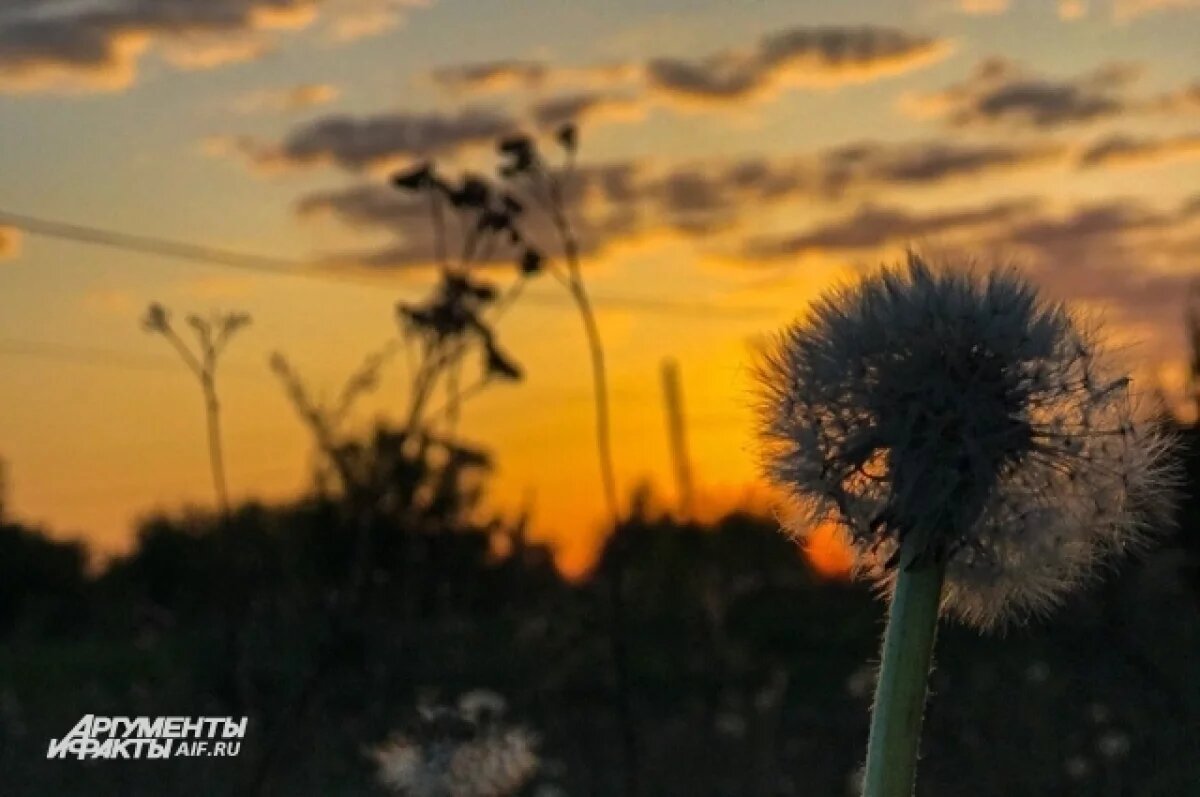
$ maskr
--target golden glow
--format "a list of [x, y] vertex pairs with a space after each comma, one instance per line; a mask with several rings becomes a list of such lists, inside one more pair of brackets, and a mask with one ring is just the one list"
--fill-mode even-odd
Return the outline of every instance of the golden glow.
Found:
[[829, 579], [846, 579], [850, 577], [854, 560], [853, 555], [841, 531], [834, 525], [830, 523], [818, 527], [805, 537], [804, 552], [813, 568], [823, 577]]
[[[95, 61], [34, 59], [0, 76], [0, 121], [6, 130], [1, 209], [306, 262], [374, 285], [274, 277], [66, 243], [0, 229], [0, 341], [46, 341], [86, 350], [78, 356], [0, 348], [0, 452], [9, 465], [13, 512], [65, 536], [81, 535], [109, 554], [130, 545], [137, 518], [152, 510], [212, 505], [201, 400], [194, 381], [164, 342], [141, 333], [137, 320], [147, 303], [159, 300], [178, 313], [249, 310], [255, 322], [233, 345], [219, 375], [229, 483], [235, 499], [287, 500], [307, 489], [312, 444], [265, 363], [273, 350], [289, 356], [317, 395], [333, 396], [365, 355], [395, 334], [394, 302], [419, 299], [429, 283], [428, 269], [381, 270], [335, 262], [338, 256], [396, 242], [390, 230], [346, 228], [328, 214], [299, 214], [300, 200], [317, 192], [386, 184], [386, 157], [353, 171], [318, 146], [301, 165], [279, 156], [291, 132], [323, 119], [359, 121], [386, 114], [454, 114], [481, 102], [525, 125], [535, 104], [574, 92], [614, 92], [582, 126], [580, 167], [627, 165], [636, 182], [661, 191], [629, 208], [631, 224], [583, 264], [596, 304], [611, 377], [615, 460], [623, 501], [641, 482], [670, 497], [674, 486], [658, 374], [664, 357], [680, 362], [697, 520], [709, 522], [736, 506], [770, 511], [757, 464], [750, 369], [755, 341], [800, 315], [819, 292], [879, 261], [901, 257], [906, 244], [949, 243], [987, 258], [1026, 257], [1026, 248], [1003, 251], [1001, 222], [884, 229], [882, 236], [818, 235], [799, 253], [748, 258], [746, 243], [808, 236], [874, 206], [877, 218], [905, 220], [1030, 199], [1030, 219], [1059, 225], [1080, 207], [1123, 199], [1146, 203], [1136, 224], [1109, 247], [1053, 252], [1060, 262], [1036, 263], [1066, 300], [1074, 291], [1115, 314], [1119, 336], [1150, 339], [1151, 369], [1174, 401], [1189, 391], [1181, 317], [1169, 280], [1194, 261], [1198, 215], [1182, 222], [1200, 177], [1188, 86], [1200, 69], [1183, 20], [1162, 0], [1121, 0], [1128, 24], [1115, 26], [1109, 9], [1065, 0], [1047, 6], [986, 0], [953, 0], [931, 14], [929, 4], [830, 4], [810, 23], [789, 3], [764, 0], [751, 20], [736, 2], [677, 20], [644, 3], [626, 15], [579, 12], [588, 2], [555, 4], [554, 24], [533, 24], [501, 4], [365, 2], [266, 4], [235, 34], [190, 40], [165, 30], [114, 30]], [[534, 538], [554, 544], [563, 569], [577, 575], [591, 564], [606, 527], [595, 449], [589, 366], [580, 324], [562, 287], [547, 277], [502, 320], [499, 340], [527, 371], [524, 384], [492, 389], [466, 406], [460, 432], [495, 455], [488, 506], [512, 517], [529, 508]], [[973, 129], [967, 137], [944, 126], [935, 99], [997, 53], [1035, 79], [1071, 79], [1113, 61], [1147, 63], [1147, 76], [1129, 86], [1129, 115], [1063, 129], [1021, 131], [1033, 153], [934, 180], [921, 175], [956, 161], [956, 145], [1005, 148], [1018, 138], [1007, 130]], [[798, 26], [859, 27], [868, 20], [928, 43], [870, 63], [760, 59], [752, 91], [717, 102], [683, 98], [647, 84], [647, 64], [663, 57], [703, 66], [706, 54], [752, 53], [756, 43]], [[432, 79], [433, 69], [493, 59], [543, 62], [550, 73], [531, 81], [504, 71], [448, 93]], [[397, 419], [404, 402], [404, 368], [397, 362], [353, 420], [364, 430], [377, 417]], [[1136, 315], [1127, 319], [1106, 282], [1127, 272], [1094, 268], [1094, 258], [1152, 246], [1128, 282]], [[1119, 150], [1126, 165], [1080, 168], [1078, 155], [1110, 135], [1158, 145]], [[843, 576], [848, 561], [829, 530], [814, 535], [808, 554], [820, 572]], [[492, 169], [492, 147], [480, 144], [456, 154], [436, 153], [448, 171]], [[881, 161], [889, 175], [853, 182], [878, 147], [930, 155]], [[679, 174], [727, 179], [712, 203], [705, 178], [672, 191], [665, 178]], [[840, 153], [851, 188], [840, 192], [821, 183]], [[382, 41], [330, 42], [376, 32], [403, 17]], [[611, 298], [630, 297], [681, 304], [682, 312]], [[605, 210], [598, 193], [588, 197], [585, 211]], [[212, 70], [182, 74], [174, 60]], [[61, 89], [110, 93], [82, 98]]]

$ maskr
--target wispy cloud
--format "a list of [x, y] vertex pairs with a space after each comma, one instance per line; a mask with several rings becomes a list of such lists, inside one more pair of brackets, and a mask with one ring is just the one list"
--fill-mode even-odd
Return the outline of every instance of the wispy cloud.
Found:
[[328, 27], [330, 37], [336, 42], [350, 42], [365, 38], [376, 36], [394, 29], [400, 25], [407, 10], [428, 6], [432, 0], [332, 0], [325, 0], [325, 7], [330, 16]]
[[1110, 136], [1089, 146], [1080, 154], [1079, 163], [1081, 168], [1134, 166], [1151, 165], [1182, 159], [1200, 158], [1200, 133], [1168, 137], [1154, 138], [1148, 137]]
[[213, 155], [238, 155], [259, 171], [270, 172], [322, 165], [332, 165], [355, 172], [384, 168], [409, 159], [456, 153], [466, 148], [490, 145], [498, 138], [518, 130], [519, 122], [501, 111], [472, 106], [455, 113], [417, 113], [399, 112], [360, 117], [345, 115], [324, 116], [298, 126], [279, 143], [265, 142], [249, 137], [214, 137], [206, 142], [206, 150]]
[[767, 35], [750, 48], [724, 50], [700, 59], [656, 58], [645, 63], [646, 80], [650, 90], [676, 100], [691, 102], [717, 103], [769, 97], [787, 88], [830, 86], [867, 81], [904, 72], [939, 60], [951, 52], [950, 42], [944, 39], [912, 34], [893, 28], [864, 26], [851, 28], [831, 27], [799, 27]]
[[1146, 102], [1144, 106], [1146, 110], [1174, 115], [1200, 114], [1200, 80], [1178, 89], [1161, 95]]
[[581, 66], [552, 65], [549, 61], [529, 59], [499, 59], [499, 60], [454, 64], [436, 68], [429, 73], [430, 80], [437, 86], [456, 95], [489, 94], [519, 90], [525, 91], [568, 88], [575, 89], [593, 89], [610, 88], [635, 81], [640, 73], [639, 65], [628, 63], [616, 63]]
[[857, 27], [793, 27], [766, 35], [748, 47], [724, 49], [694, 60], [668, 57], [651, 57], [643, 61], [582, 66], [558, 66], [542, 60], [510, 59], [443, 66], [429, 74], [434, 83], [455, 93], [485, 93], [513, 90], [537, 90], [565, 87], [595, 91], [616, 89], [635, 90], [647, 102], [655, 99], [672, 102], [718, 104], [770, 97], [787, 88], [832, 86], [873, 80], [915, 69], [945, 57], [952, 48], [948, 40], [885, 27], [865, 26]]
[[[582, 169], [567, 199], [582, 227], [580, 237], [592, 252], [599, 252], [624, 240], [665, 235], [689, 241], [706, 250], [721, 251], [753, 229], [765, 211], [791, 201], [830, 201], [938, 186], [1004, 172], [1065, 162], [1066, 151], [1056, 145], [957, 145], [935, 142], [917, 142], [895, 145], [866, 141], [858, 144], [783, 157], [704, 161], [685, 163], [621, 162]], [[360, 253], [348, 259], [374, 266], [404, 267], [430, 264], [433, 247], [427, 205], [376, 183], [309, 195], [298, 202], [297, 213], [304, 219], [331, 218], [355, 230], [388, 233], [396, 241], [375, 252]], [[928, 232], [964, 224], [964, 217], [955, 216], [926, 227]], [[534, 239], [553, 240], [552, 230], [534, 230]], [[915, 234], [912, 228], [898, 227], [893, 234]], [[879, 223], [881, 210], [865, 222]], [[1020, 208], [1004, 208], [1011, 214]]]
[[642, 119], [646, 111], [645, 105], [632, 96], [607, 91], [582, 91], [574, 93], [560, 95], [534, 102], [529, 109], [529, 117], [538, 128], [549, 129], [566, 123], [587, 124], [591, 126], [600, 123], [612, 121], [629, 122]]
[[1036, 75], [1003, 58], [990, 58], [979, 63], [966, 80], [939, 92], [906, 96], [900, 106], [914, 116], [938, 119], [953, 127], [1007, 126], [1047, 129], [1063, 125], [1095, 121], [1119, 115], [1131, 107], [1127, 91], [1141, 74], [1141, 69], [1134, 64], [1111, 63], [1077, 76], [1064, 78]]
[[1058, 0], [1057, 6], [1057, 10], [1059, 18], [1064, 21], [1074, 21], [1084, 18], [1088, 13], [1088, 4], [1087, 0]]
[[[331, 218], [356, 230], [389, 233], [393, 241], [382, 246], [366, 250], [340, 253], [329, 258], [332, 262], [377, 268], [413, 268], [427, 266], [435, 262], [435, 243], [428, 202], [377, 184], [366, 184], [344, 189], [314, 193], [301, 199], [296, 206], [297, 215], [305, 219]], [[631, 199], [637, 194], [635, 168], [627, 164], [581, 168], [564, 196], [572, 210], [584, 254], [595, 255], [614, 243], [645, 231], [646, 218], [639, 204]], [[548, 245], [556, 239], [556, 234], [543, 214], [529, 214], [523, 230], [530, 240]], [[518, 252], [503, 242], [488, 250], [487, 262], [494, 264], [511, 264]]]
[[[1200, 9], [1200, 0], [1110, 0], [1111, 16], [1119, 22], [1125, 22], [1157, 12], [1172, 11], [1183, 11]], [[1012, 6], [1011, 0], [949, 0], [960, 13], [975, 15], [995, 15], [1007, 12]], [[1081, 18], [1088, 14], [1089, 0], [1057, 0], [1058, 14], [1061, 19], [1069, 21]]]
[[988, 16], [1001, 14], [1007, 12], [1010, 6], [1010, 0], [956, 0], [955, 4], [958, 10], [965, 14], [976, 15], [984, 15]]
[[118, 90], [134, 83], [142, 57], [153, 48], [168, 63], [183, 69], [205, 69], [232, 62], [255, 59], [271, 50], [279, 35], [308, 28], [321, 19], [333, 25], [368, 11], [391, 20], [414, 3], [403, 0], [124, 0], [120, 2], [72, 2], [68, 0], [8, 0], [0, 13], [0, 91], [34, 91], [50, 89]]
[[998, 260], [1018, 262], [1036, 270], [1039, 283], [1058, 296], [1103, 307], [1121, 323], [1136, 326], [1153, 338], [1158, 351], [1176, 351], [1179, 346], [1178, 326], [1183, 300], [1200, 276], [1195, 256], [1200, 249], [1200, 195], [1167, 209], [1136, 199], [1108, 199], [1064, 209], [1051, 207], [1041, 198], [1009, 200], [986, 205], [919, 211], [902, 206], [865, 205], [848, 215], [795, 233], [750, 239], [742, 255], [751, 262], [797, 258], [822, 253], [855, 258], [888, 258], [904, 247], [922, 244], [953, 252], [989, 253]]
[[248, 114], [263, 113], [286, 113], [309, 109], [328, 104], [336, 100], [340, 95], [339, 89], [333, 85], [320, 83], [311, 83], [289, 87], [265, 89], [249, 92], [238, 97], [233, 104], [234, 109], [240, 113]]
[[932, 212], [914, 212], [898, 206], [865, 205], [852, 215], [795, 235], [758, 237], [748, 242], [745, 253], [751, 259], [770, 259], [820, 252], [871, 251], [890, 244], [911, 242], [936, 236], [944, 241], [965, 234], [977, 236], [987, 229], [1009, 226], [1017, 219], [1030, 213], [1037, 206], [1032, 200], [1015, 200], [975, 207]]
[[1195, 10], [1200, 9], [1200, 0], [1113, 0], [1113, 14], [1119, 20], [1129, 20], [1156, 12], [1176, 10], [1175, 11]]
[[519, 59], [503, 59], [494, 61], [459, 64], [436, 68], [429, 75], [435, 84], [452, 92], [471, 93], [486, 93], [516, 89], [534, 89], [543, 87], [553, 72], [547, 62]]
[[0, 226], [0, 260], [12, 258], [19, 254], [21, 243], [21, 235], [19, 231], [10, 227]]
[[1062, 213], [1026, 219], [999, 239], [1037, 264], [1039, 280], [1057, 294], [1105, 306], [1122, 319], [1154, 331], [1165, 346], [1179, 346], [1178, 329], [1183, 300], [1200, 276], [1194, 255], [1200, 250], [1200, 205], [1195, 198], [1170, 209], [1161, 209], [1136, 199], [1113, 199], [1087, 204]]

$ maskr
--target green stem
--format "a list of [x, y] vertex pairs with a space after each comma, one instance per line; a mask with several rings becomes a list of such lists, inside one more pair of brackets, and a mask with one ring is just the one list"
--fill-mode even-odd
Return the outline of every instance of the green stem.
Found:
[[913, 797], [916, 767], [928, 680], [936, 636], [939, 605], [944, 578], [944, 565], [933, 565], [910, 571], [899, 569], [883, 644], [882, 660], [872, 716], [863, 793], [864, 797]]

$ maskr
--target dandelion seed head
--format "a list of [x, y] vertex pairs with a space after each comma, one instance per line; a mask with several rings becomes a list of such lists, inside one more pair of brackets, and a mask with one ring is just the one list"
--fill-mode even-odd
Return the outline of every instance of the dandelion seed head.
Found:
[[1100, 341], [1098, 330], [1040, 294], [1012, 268], [982, 272], [934, 268], [914, 254], [906, 263], [827, 293], [814, 304], [806, 318], [784, 331], [760, 361], [761, 427], [767, 474], [796, 498], [798, 531], [835, 520], [855, 551], [858, 570], [888, 589], [898, 569], [946, 563], [943, 610], [979, 627], [996, 626], [1048, 610], [1104, 558], [1140, 542], [1167, 514], [1174, 485], [1170, 440], [1159, 425], [1141, 418], [1130, 380]]

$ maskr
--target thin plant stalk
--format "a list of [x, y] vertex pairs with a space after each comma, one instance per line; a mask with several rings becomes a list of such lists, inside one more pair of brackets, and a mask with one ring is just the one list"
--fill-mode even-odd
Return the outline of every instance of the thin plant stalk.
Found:
[[205, 399], [205, 407], [211, 469], [215, 492], [219, 509], [222, 515], [228, 515], [230, 506], [225, 471], [220, 423], [220, 409], [214, 380], [211, 376], [201, 380]]
[[547, 203], [553, 224], [562, 242], [568, 270], [567, 287], [580, 315], [587, 341], [592, 372], [593, 400], [595, 412], [596, 439], [602, 482], [607, 508], [614, 524], [620, 521], [620, 512], [612, 450], [609, 393], [605, 355], [594, 310], [582, 276], [578, 242], [565, 211], [565, 205], [558, 182], [551, 177], [546, 180], [550, 197]]
[[936, 564], [910, 570], [902, 568], [898, 570], [883, 643], [882, 658], [871, 722], [864, 781], [863, 797], [909, 797], [913, 794], [928, 681], [935, 643], [940, 602], [945, 573], [944, 565]]
[[[612, 449], [609, 392], [605, 354], [595, 313], [583, 278], [579, 255], [579, 244], [566, 210], [560, 181], [540, 168], [534, 173], [548, 196], [543, 201], [562, 244], [567, 270], [565, 285], [575, 304], [583, 325], [591, 363], [596, 442], [603, 490], [609, 516], [615, 533], [621, 519]], [[618, 697], [617, 710], [625, 762], [624, 795], [635, 797], [640, 793], [640, 765], [639, 742], [632, 704], [632, 682], [627, 645], [625, 638], [626, 610], [623, 592], [624, 570], [621, 554], [618, 550], [612, 560], [611, 571], [606, 581], [610, 616], [609, 640]], [[568, 148], [568, 172], [574, 168], [574, 148]]]
[[179, 335], [171, 324], [169, 312], [160, 304], [152, 303], [143, 318], [143, 327], [149, 332], [162, 335], [177, 352], [184, 363], [197, 379], [201, 388], [204, 402], [210, 466], [218, 509], [222, 516], [228, 516], [230, 507], [224, 461], [220, 419], [220, 406], [216, 384], [216, 375], [220, 357], [232, 337], [241, 329], [250, 323], [250, 316], [243, 313], [233, 313], [205, 318], [190, 315], [187, 319], [195, 334], [198, 348], [195, 353]]

